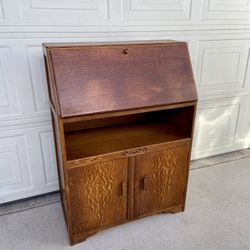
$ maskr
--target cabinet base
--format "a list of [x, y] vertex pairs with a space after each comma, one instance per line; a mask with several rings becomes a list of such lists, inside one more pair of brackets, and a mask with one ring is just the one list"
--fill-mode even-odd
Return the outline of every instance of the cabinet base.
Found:
[[184, 211], [184, 206], [182, 205], [178, 206], [176, 206], [166, 210], [166, 211], [161, 212], [163, 213], [170, 213], [174, 214], [179, 213]]
[[[73, 235], [70, 239], [70, 244], [73, 245], [84, 241], [89, 237], [94, 235], [100, 231], [101, 231], [108, 228], [115, 226], [116, 225], [112, 225], [107, 227], [93, 231], [92, 231], [77, 235]], [[183, 212], [184, 210], [184, 205], [183, 204], [176, 206], [167, 208], [167, 209], [163, 211], [159, 211], [158, 213], [170, 213], [174, 214], [176, 213]], [[141, 219], [147, 217], [151, 215], [156, 214], [157, 213], [151, 213], [153, 214], [148, 214], [143, 216], [137, 217], [131, 220], [126, 221], [128, 222], [133, 221], [138, 219], [141, 218]]]
[[70, 244], [71, 246], [78, 243], [85, 241], [88, 237], [95, 235], [98, 231], [92, 231], [94, 232], [90, 232], [78, 235], [72, 236], [72, 238], [70, 240]]

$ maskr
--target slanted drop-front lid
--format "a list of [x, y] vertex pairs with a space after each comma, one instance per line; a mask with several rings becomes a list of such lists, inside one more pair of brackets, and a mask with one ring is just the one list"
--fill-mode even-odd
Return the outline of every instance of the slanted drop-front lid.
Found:
[[141, 108], [188, 102], [197, 100], [196, 89], [191, 66], [187, 45], [183, 42], [158, 42], [156, 43], [86, 45], [82, 44], [66, 46], [44, 45], [50, 58], [53, 69], [55, 82], [60, 110], [61, 117], [67, 117], [98, 113], [111, 112]]

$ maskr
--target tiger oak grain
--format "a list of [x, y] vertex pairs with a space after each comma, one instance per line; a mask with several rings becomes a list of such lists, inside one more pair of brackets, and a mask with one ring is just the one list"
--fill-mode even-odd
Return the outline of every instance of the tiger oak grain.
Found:
[[100, 230], [160, 212], [177, 212], [184, 211], [188, 178], [190, 157], [197, 100], [197, 95], [187, 46], [185, 42], [166, 41], [144, 42], [89, 44], [44, 44], [43, 46], [49, 93], [61, 194], [63, 207], [67, 225], [70, 243], [75, 244], [84, 240]]

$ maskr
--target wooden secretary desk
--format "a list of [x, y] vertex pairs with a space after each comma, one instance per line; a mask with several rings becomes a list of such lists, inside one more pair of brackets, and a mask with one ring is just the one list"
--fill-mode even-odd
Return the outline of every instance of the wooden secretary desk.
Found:
[[184, 210], [188, 177], [193, 128], [197, 99], [196, 89], [187, 46], [185, 42], [165, 41], [147, 42], [100, 44], [43, 44], [47, 74], [52, 117], [56, 148], [61, 197], [71, 244], [82, 241], [99, 230], [149, 215], [161, 212], [178, 212]]

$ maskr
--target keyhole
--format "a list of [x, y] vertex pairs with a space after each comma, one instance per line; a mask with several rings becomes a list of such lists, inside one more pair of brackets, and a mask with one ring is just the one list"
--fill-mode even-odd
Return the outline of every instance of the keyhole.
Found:
[[124, 49], [123, 52], [124, 54], [128, 54], [128, 49]]

